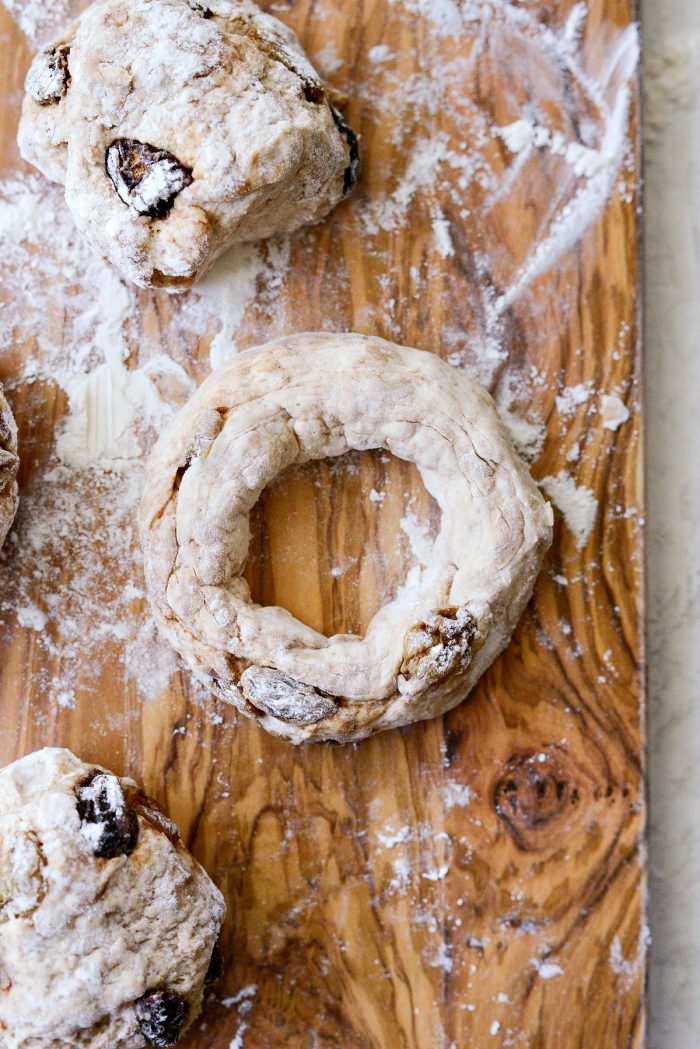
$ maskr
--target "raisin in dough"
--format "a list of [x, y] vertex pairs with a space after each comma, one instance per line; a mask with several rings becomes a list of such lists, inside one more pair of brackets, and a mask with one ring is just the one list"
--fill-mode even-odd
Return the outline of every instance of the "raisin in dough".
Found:
[[[243, 354], [211, 375], [160, 439], [150, 459], [141, 517], [147, 584], [161, 630], [203, 683], [270, 731], [292, 740], [352, 740], [442, 713], [460, 702], [507, 643], [528, 599], [552, 535], [552, 513], [511, 444], [488, 393], [434, 355], [361, 335], [308, 334], [280, 340]], [[285, 468], [311, 460], [341, 455], [350, 450], [384, 449], [416, 465], [443, 514], [431, 558], [418, 577], [374, 616], [364, 638], [350, 634], [327, 638], [299, 622], [284, 609], [254, 605], [243, 575], [250, 535], [249, 514], [264, 488]]]
[[56, 1049], [67, 1046], [85, 1049], [132, 1049], [174, 1045], [200, 1012], [205, 978], [225, 911], [222, 895], [182, 844], [176, 826], [129, 780], [120, 779], [98, 767], [85, 764], [67, 750], [45, 748], [0, 771], [0, 1046], [4, 1049]]
[[0, 546], [2, 546], [14, 519], [18, 504], [18, 495], [17, 474], [19, 463], [17, 452], [17, 428], [9, 406], [3, 394], [2, 386], [0, 383]]
[[67, 204], [91, 245], [137, 284], [177, 291], [192, 285], [224, 249], [233, 243], [256, 240], [321, 220], [355, 185], [359, 168], [357, 142], [291, 30], [247, 0], [99, 0], [83, 12], [62, 37], [36, 57], [28, 73], [19, 141], [23, 156], [53, 180], [64, 184]]

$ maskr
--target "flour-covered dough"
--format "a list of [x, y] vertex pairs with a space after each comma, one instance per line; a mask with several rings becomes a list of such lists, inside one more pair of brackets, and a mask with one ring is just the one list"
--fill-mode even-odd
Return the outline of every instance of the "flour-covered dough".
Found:
[[204, 983], [225, 910], [221, 894], [181, 842], [176, 826], [129, 780], [119, 779], [98, 766], [84, 764], [67, 750], [45, 748], [0, 771], [0, 1048], [5, 1049], [142, 1049], [147, 1046], [173, 1046], [200, 1012]]
[[[242, 354], [210, 376], [160, 439], [149, 463], [141, 520], [147, 582], [159, 627], [199, 678], [215, 692], [270, 731], [293, 740], [355, 740], [381, 730], [428, 718], [451, 708], [463, 698], [506, 644], [529, 598], [544, 555], [551, 542], [552, 513], [510, 442], [489, 393], [434, 355], [361, 335], [306, 334], [284, 339]], [[283, 608], [254, 605], [243, 573], [250, 537], [249, 514], [264, 488], [285, 468], [311, 460], [340, 455], [350, 450], [383, 449], [416, 464], [443, 517], [429, 562], [371, 621], [364, 638], [349, 634], [327, 638], [299, 622]]]
[[0, 545], [1, 547], [13, 522], [18, 504], [17, 474], [19, 463], [17, 452], [17, 428], [12, 413], [3, 393], [2, 383], [0, 385]]
[[357, 141], [290, 28], [246, 0], [97, 0], [52, 44], [36, 57], [28, 73], [19, 140], [22, 155], [52, 180], [65, 184], [66, 200], [78, 226], [93, 247], [137, 284], [179, 291], [191, 286], [229, 244], [259, 239], [321, 220], [354, 186], [359, 172]]

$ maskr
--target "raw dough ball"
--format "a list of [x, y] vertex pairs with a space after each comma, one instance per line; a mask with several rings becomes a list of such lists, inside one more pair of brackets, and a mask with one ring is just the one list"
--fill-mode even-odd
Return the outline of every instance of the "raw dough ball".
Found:
[[[460, 702], [507, 643], [528, 600], [552, 535], [552, 511], [514, 450], [487, 392], [434, 355], [365, 336], [312, 333], [279, 340], [241, 355], [209, 377], [159, 441], [150, 460], [141, 517], [147, 582], [158, 625], [198, 677], [216, 693], [272, 732], [292, 740], [354, 740], [442, 713]], [[298, 621], [283, 608], [254, 605], [243, 574], [250, 536], [249, 513], [264, 489], [283, 469], [312, 460], [341, 455], [350, 450], [384, 449], [416, 465], [443, 514], [429, 563], [372, 620], [364, 637], [345, 634], [327, 638]]]
[[0, 546], [2, 546], [14, 519], [18, 504], [18, 487], [16, 477], [19, 464], [17, 453], [17, 428], [9, 406], [3, 394], [3, 389], [0, 383]]
[[226, 909], [221, 894], [181, 842], [176, 826], [130, 780], [120, 779], [98, 767], [84, 764], [67, 750], [45, 748], [0, 771], [0, 1045], [4, 1049], [55, 1049], [66, 1046], [88, 1049], [136, 1049], [147, 1046], [173, 1046], [200, 1012], [205, 977]]
[[92, 246], [138, 284], [178, 291], [192, 285], [229, 244], [259, 239], [321, 220], [353, 187], [359, 174], [357, 142], [291, 30], [247, 0], [97, 0], [50, 46], [36, 57], [28, 74], [19, 141], [23, 156], [54, 181], [65, 183], [66, 203]]

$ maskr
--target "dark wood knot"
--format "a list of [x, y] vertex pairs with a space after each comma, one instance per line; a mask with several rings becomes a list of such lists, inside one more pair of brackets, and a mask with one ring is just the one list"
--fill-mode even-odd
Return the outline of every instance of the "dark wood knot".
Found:
[[537, 751], [512, 755], [493, 790], [493, 803], [498, 815], [505, 824], [519, 847], [531, 851], [547, 847], [552, 842], [551, 835], [579, 801], [579, 792], [566, 765], [564, 755], [549, 751]]

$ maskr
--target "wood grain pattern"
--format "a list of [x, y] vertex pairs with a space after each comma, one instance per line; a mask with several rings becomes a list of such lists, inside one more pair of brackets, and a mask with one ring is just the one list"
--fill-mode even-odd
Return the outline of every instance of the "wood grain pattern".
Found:
[[[455, 161], [487, 126], [509, 124], [534, 101], [553, 127], [578, 136], [595, 115], [577, 84], [543, 46], [542, 26], [560, 34], [574, 3], [534, 0], [524, 6], [539, 31], [499, 22], [466, 22], [458, 38], [438, 18], [452, 3], [430, 5], [392, 0], [289, 0], [266, 5], [296, 29], [312, 55], [335, 53], [343, 62], [330, 78], [349, 95], [348, 114], [363, 136], [364, 177], [360, 191], [324, 224], [291, 239], [291, 262], [280, 288], [249, 307], [238, 335], [239, 346], [306, 329], [359, 330], [416, 345], [482, 370], [491, 338], [508, 351], [489, 371], [493, 388], [501, 391], [513, 366], [530, 378], [531, 411], [546, 423], [545, 441], [533, 470], [540, 479], [567, 470], [600, 500], [595, 526], [582, 551], [559, 518], [554, 549], [513, 643], [467, 702], [443, 718], [351, 746], [289, 747], [219, 705], [220, 725], [206, 714], [212, 705], [182, 672], [155, 702], [142, 703], [113, 645], [113, 660], [77, 673], [73, 709], [46, 704], [44, 684], [59, 672], [66, 653], [39, 645], [35, 634], [3, 607], [0, 677], [1, 763], [50, 743], [136, 776], [178, 822], [186, 840], [225, 892], [231, 908], [224, 939], [229, 964], [221, 987], [185, 1048], [240, 1049], [459, 1049], [516, 1046], [531, 1049], [638, 1049], [643, 1045], [645, 980], [641, 480], [637, 239], [638, 124], [634, 91], [629, 126], [632, 150], [608, 203], [584, 233], [493, 322], [493, 303], [508, 290], [541, 235], [564, 177], [560, 158], [534, 158], [497, 198]], [[369, 454], [314, 466], [280, 480], [260, 501], [247, 574], [258, 600], [281, 603], [305, 622], [326, 632], [361, 630], [405, 576], [413, 557], [400, 521], [409, 509], [430, 534], [438, 511], [412, 468], [386, 456]], [[21, 428], [23, 491], [34, 491], [51, 461], [52, 440], [67, 405], [56, 384], [14, 382], [9, 394]], [[144, 340], [159, 343], [198, 380], [207, 373], [210, 331], [192, 339], [179, 320], [184, 305], [161, 294], [140, 293], [138, 322]], [[2, 175], [22, 169], [13, 143], [28, 48], [4, 9], [0, 14]], [[591, 0], [582, 48], [584, 69], [598, 76], [635, 13], [630, 0]], [[417, 143], [429, 141], [446, 156], [439, 183], [427, 179], [394, 222], [372, 209], [402, 186]], [[633, 419], [614, 432], [584, 405], [563, 417], [554, 398], [577, 383], [597, 391], [620, 391]], [[128, 583], [127, 570], [102, 549], [94, 587]], [[20, 343], [0, 358], [0, 379], [17, 377], [32, 346]], [[481, 143], [491, 171], [501, 175], [512, 159], [496, 136]], [[447, 224], [454, 252], [441, 251], [435, 236], [435, 214]], [[58, 590], [58, 614], [72, 614], [71, 597]], [[95, 490], [95, 544], [105, 525]], [[370, 49], [385, 45], [391, 60], [371, 63]], [[45, 319], [60, 343], [61, 316]], [[577, 441], [582, 454], [573, 466], [566, 456]], [[253, 984], [249, 997], [221, 1004]]]

